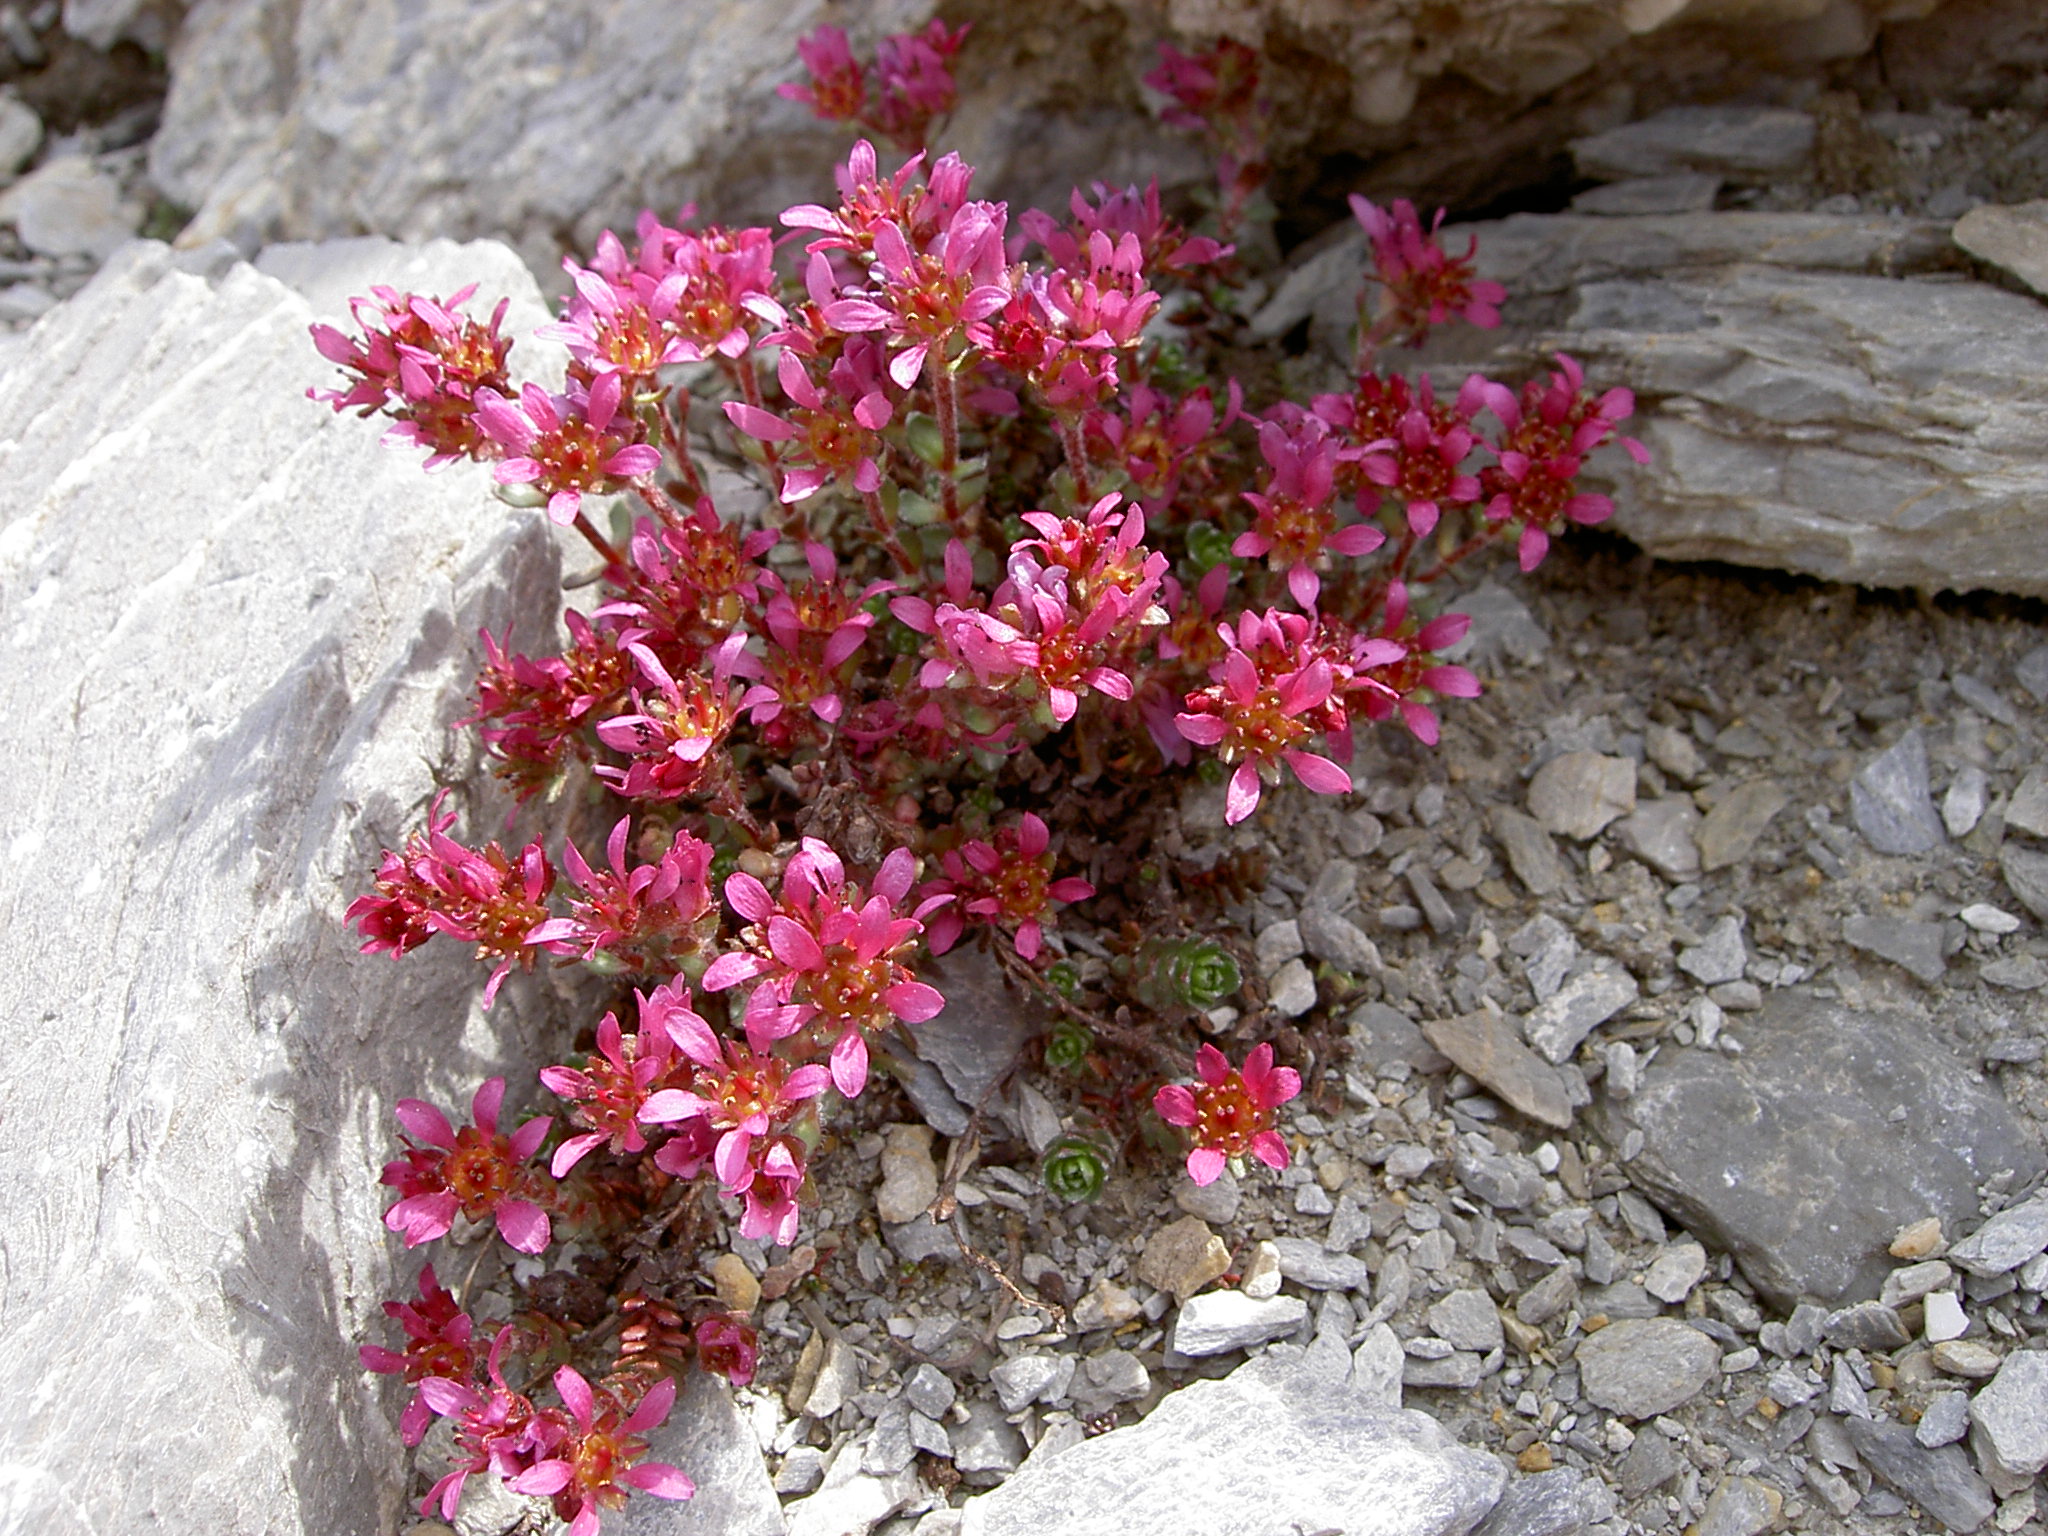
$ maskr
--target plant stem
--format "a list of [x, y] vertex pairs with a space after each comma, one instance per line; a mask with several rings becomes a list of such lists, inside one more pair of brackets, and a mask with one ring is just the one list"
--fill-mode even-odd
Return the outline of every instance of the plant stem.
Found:
[[[608, 567], [624, 567], [624, 558], [611, 542], [599, 533], [586, 514], [579, 509], [573, 524], [575, 528], [607, 563]], [[646, 489], [635, 485], [645, 499], [648, 493]]]
[[862, 500], [868, 516], [876, 531], [901, 572], [907, 575], [915, 575], [921, 567], [902, 543], [887, 514], [878, 491], [862, 492]]
[[943, 347], [933, 346], [926, 356], [934, 397], [934, 410], [941, 436], [941, 461], [939, 467], [942, 509], [948, 523], [956, 534], [965, 535], [958, 486], [959, 440], [957, 382], [945, 359]]
[[1076, 510], [1083, 510], [1093, 501], [1084, 443], [1078, 421], [1057, 413], [1054, 418], [1063, 453], [1074, 482]]
[[1432, 568], [1410, 579], [1412, 585], [1426, 585], [1444, 576], [1448, 571], [1497, 539], [1507, 526], [1507, 521], [1485, 523], [1450, 553], [1439, 560]]
[[706, 495], [703, 483], [690, 452], [685, 432], [677, 422], [687, 419], [690, 397], [687, 390], [678, 385], [675, 391], [677, 402], [675, 419], [665, 407], [659, 412], [664, 446], [675, 461], [687, 492], [694, 502]]

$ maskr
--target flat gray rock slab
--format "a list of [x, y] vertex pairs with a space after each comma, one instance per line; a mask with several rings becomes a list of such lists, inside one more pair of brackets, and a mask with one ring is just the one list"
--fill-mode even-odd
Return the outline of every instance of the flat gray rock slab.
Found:
[[1932, 797], [1925, 743], [1918, 729], [1911, 729], [1860, 769], [1851, 784], [1851, 810], [1858, 829], [1878, 852], [1896, 855], [1919, 855], [1943, 844], [1946, 834]]
[[1950, 1445], [1932, 1449], [1919, 1445], [1912, 1426], [1852, 1418], [1843, 1421], [1852, 1447], [1877, 1476], [1953, 1532], [1974, 1532], [1991, 1517], [1994, 1507], [1990, 1486], [1974, 1467], [1960, 1446]]
[[2003, 1100], [1909, 1017], [1859, 1012], [1796, 992], [1780, 992], [1743, 1026], [1744, 1053], [1736, 1058], [1701, 1050], [1664, 1051], [1626, 1103], [1604, 1099], [1596, 1110], [1610, 1146], [1635, 1129], [1644, 1135], [1643, 1152], [1627, 1165], [1631, 1177], [1691, 1233], [1733, 1254], [1757, 1289], [1781, 1307], [1805, 1297], [1839, 1302], [1874, 1299], [1894, 1263], [1886, 1251], [1894, 1233], [1915, 1220], [1938, 1215], [1947, 1230], [1966, 1230], [1976, 1219], [1978, 1185], [2006, 1169], [2022, 1187], [2044, 1168], [2041, 1148]]
[[2038, 293], [2048, 298], [2048, 201], [2035, 201], [2011, 205], [1987, 204], [1969, 211], [1958, 220], [1953, 232], [1955, 242], [1976, 257], [2006, 271]]
[[1596, 1405], [1631, 1418], [1644, 1419], [1667, 1413], [1696, 1397], [1718, 1374], [1720, 1349], [1713, 1339], [1675, 1318], [1619, 1320], [1582, 1339], [1576, 1353], [1584, 1393]]
[[1464, 1536], [1495, 1506], [1508, 1480], [1500, 1460], [1460, 1444], [1434, 1420], [1416, 1411], [1379, 1408], [1345, 1386], [1307, 1370], [1288, 1352], [1278, 1350], [1217, 1381], [1198, 1381], [1169, 1396], [1140, 1423], [1087, 1440], [1047, 1461], [1037, 1459], [1001, 1488], [967, 1503], [960, 1536], [1187, 1536], [1271, 1536], [1274, 1532], [1340, 1530], [1348, 1536]]
[[[399, 964], [359, 953], [341, 911], [425, 809], [437, 773], [460, 777], [447, 722], [464, 710], [486, 624], [525, 650], [552, 643], [560, 561], [544, 523], [494, 501], [481, 468], [424, 477], [414, 455], [380, 448], [377, 427], [303, 397], [330, 369], [312, 352], [306, 325], [343, 312], [251, 267], [136, 242], [37, 329], [27, 361], [0, 376], [0, 599], [17, 642], [0, 688], [9, 772], [0, 777], [0, 821], [15, 855], [0, 873], [0, 916], [14, 949], [0, 995], [13, 1029], [8, 1110], [0, 1119], [0, 1203], [9, 1212], [0, 1397], [39, 1406], [0, 1425], [11, 1518], [42, 1536], [137, 1530], [389, 1532], [399, 1524], [406, 1462], [395, 1428], [403, 1390], [360, 1369], [357, 1344], [392, 1341], [378, 1302], [409, 1290], [376, 1175], [397, 1144], [391, 1106], [404, 1095], [456, 1106], [485, 1075], [525, 1060], [507, 1109], [541, 1108], [530, 1065], [542, 1039], [535, 992], [510, 984], [489, 1016], [472, 1014], [481, 970], [461, 946], [434, 945]], [[299, 256], [310, 286], [342, 294], [381, 280], [447, 294], [469, 280], [520, 297], [521, 323], [541, 319], [540, 296], [503, 246], [405, 248], [371, 240]], [[504, 805], [487, 803], [459, 831], [498, 835]]]
[[1976, 1275], [1989, 1277], [2016, 1269], [2048, 1247], [2048, 1192], [2043, 1192], [2002, 1211], [1954, 1246], [1947, 1257], [1955, 1264]]
[[603, 1532], [620, 1536], [784, 1536], [785, 1517], [757, 1440], [722, 1378], [693, 1369], [685, 1378], [668, 1420], [650, 1438], [649, 1458], [680, 1467], [692, 1478], [697, 1490], [688, 1501], [665, 1501], [646, 1496], [632, 1496], [624, 1509], [604, 1516]]
[[[1953, 261], [1948, 223], [1928, 219], [1719, 211], [1629, 218], [1530, 214], [1465, 227], [1479, 240], [1478, 275], [1508, 284], [1516, 302], [1477, 354], [1461, 342], [1456, 367], [1508, 371], [1538, 364], [1558, 348], [1581, 360], [1589, 378], [1621, 380], [1660, 408], [1627, 424], [1653, 453], [1640, 470], [1613, 455], [1596, 456], [1592, 472], [1615, 477], [1615, 529], [1658, 558], [1772, 566], [1865, 585], [2048, 594], [2048, 569], [2039, 558], [2048, 512], [2048, 306], [1987, 283], [1917, 280]], [[1364, 235], [1355, 230], [1318, 256], [1322, 281], [1283, 284], [1254, 321], [1259, 332], [1276, 336], [1306, 317], [1317, 345], [1345, 357]], [[1539, 327], [1519, 315], [1556, 316]]]
[[1504, 1016], [1482, 1011], [1452, 1019], [1434, 1020], [1422, 1026], [1427, 1042], [1521, 1113], [1553, 1128], [1568, 1129], [1572, 1120], [1572, 1108], [1565, 1084], [1556, 1067], [1545, 1061], [1519, 1039], [1514, 1023]]

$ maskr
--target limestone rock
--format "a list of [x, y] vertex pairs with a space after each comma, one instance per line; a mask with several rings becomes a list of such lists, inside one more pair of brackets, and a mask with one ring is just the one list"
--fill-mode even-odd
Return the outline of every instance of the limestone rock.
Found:
[[1482, 1011], [1452, 1019], [1431, 1021], [1423, 1029], [1429, 1043], [1520, 1112], [1559, 1130], [1570, 1127], [1573, 1109], [1560, 1072], [1523, 1044], [1510, 1020], [1493, 1012]]
[[1984, 205], [1969, 211], [1957, 222], [1952, 235], [1957, 244], [1977, 258], [2001, 268], [2043, 296], [2048, 298], [2048, 200], [2007, 206]]
[[1582, 1340], [1576, 1354], [1584, 1393], [1596, 1405], [1638, 1420], [1664, 1414], [1694, 1398], [1718, 1373], [1720, 1350], [1710, 1337], [1673, 1318], [1619, 1320]]
[[[431, 946], [401, 963], [360, 955], [340, 912], [423, 812], [439, 775], [460, 779], [447, 728], [470, 692], [484, 624], [530, 649], [550, 643], [559, 561], [544, 523], [492, 500], [482, 470], [424, 477], [410, 456], [379, 447], [375, 428], [303, 398], [323, 372], [305, 327], [342, 314], [332, 295], [386, 280], [448, 292], [474, 277], [521, 297], [519, 324], [541, 318], [530, 278], [502, 247], [351, 242], [294, 255], [312, 299], [263, 271], [137, 242], [40, 326], [33, 367], [0, 374], [0, 594], [17, 646], [0, 688], [11, 770], [0, 785], [0, 817], [16, 855], [0, 878], [0, 917], [18, 948], [4, 985], [16, 1075], [1, 1133], [11, 1234], [1, 1330], [8, 1396], [44, 1404], [3, 1431], [14, 1519], [37, 1531], [313, 1529], [353, 1536], [395, 1529], [403, 1496], [395, 1382], [361, 1374], [355, 1346], [391, 1340], [377, 1302], [410, 1288], [375, 1178], [396, 1142], [391, 1106], [404, 1095], [456, 1106], [492, 1068], [531, 1067], [543, 1038], [536, 993], [515, 980], [487, 1016], [473, 1008], [481, 972], [462, 948]], [[468, 814], [495, 835], [504, 811], [485, 802]]]
[[[1661, 558], [1774, 566], [1869, 585], [2048, 594], [2048, 574], [2037, 559], [2048, 496], [2048, 307], [1985, 283], [1918, 279], [1951, 259], [1947, 227], [1935, 221], [1855, 215], [1706, 212], [1625, 218], [1530, 214], [1468, 227], [1479, 240], [1479, 275], [1509, 284], [1514, 299], [1502, 329], [1439, 342], [1444, 363], [1506, 376], [1542, 366], [1560, 348], [1582, 361], [1590, 378], [1630, 385], [1646, 409], [1628, 425], [1651, 448], [1652, 462], [1640, 471], [1612, 454], [1591, 468], [1616, 480], [1616, 529]], [[1254, 319], [1258, 333], [1280, 335], [1306, 318], [1319, 345], [1340, 350], [1352, 319], [1364, 240], [1347, 232], [1289, 277]]]
[[1463, 1536], [1495, 1505], [1506, 1482], [1506, 1470], [1496, 1458], [1461, 1445], [1421, 1412], [1386, 1409], [1305, 1369], [1283, 1349], [1247, 1364], [1220, 1381], [1198, 1381], [1169, 1396], [1140, 1423], [1086, 1440], [1043, 1466], [1035, 1462], [1000, 1488], [967, 1504], [960, 1536], [1152, 1536], [1152, 1532], [1342, 1530], [1353, 1536]]
[[668, 1420], [650, 1438], [650, 1457], [683, 1468], [697, 1486], [691, 1499], [677, 1503], [637, 1495], [620, 1511], [605, 1515], [604, 1530], [630, 1536], [784, 1536], [783, 1511], [758, 1443], [723, 1379], [703, 1371], [689, 1371]]
[[14, 224], [24, 245], [37, 254], [57, 257], [83, 255], [102, 261], [133, 236], [142, 222], [143, 209], [123, 199], [119, 184], [81, 155], [52, 159], [0, 195], [0, 223]]
[[1746, 1027], [1741, 1057], [1699, 1051], [1663, 1052], [1626, 1103], [1603, 1100], [1599, 1112], [1610, 1145], [1639, 1129], [1644, 1151], [1628, 1165], [1631, 1177], [1697, 1237], [1732, 1253], [1758, 1291], [1782, 1306], [1805, 1297], [1850, 1301], [1876, 1297], [1892, 1265], [1887, 1246], [1902, 1226], [1933, 1213], [1952, 1229], [1974, 1219], [1979, 1184], [2008, 1168], [2022, 1187], [2043, 1169], [2042, 1153], [2006, 1104], [1909, 1018], [1853, 1010], [1793, 992], [1777, 992]]
[[1678, 107], [1573, 143], [1571, 150], [1581, 176], [1608, 181], [1696, 172], [1765, 183], [1796, 174], [1811, 152], [1817, 134], [1814, 119], [1806, 113], [1781, 108], [1724, 106], [1720, 107]]

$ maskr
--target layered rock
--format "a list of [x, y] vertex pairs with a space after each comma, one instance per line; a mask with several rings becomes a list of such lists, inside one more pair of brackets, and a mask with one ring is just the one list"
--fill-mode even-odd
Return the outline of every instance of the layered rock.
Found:
[[494, 503], [476, 470], [427, 479], [368, 425], [304, 399], [305, 383], [326, 373], [305, 329], [375, 279], [449, 292], [472, 277], [520, 297], [515, 328], [540, 318], [532, 281], [502, 247], [365, 243], [274, 253], [269, 272], [140, 242], [120, 252], [85, 292], [47, 317], [0, 379], [0, 596], [14, 653], [0, 686], [9, 771], [0, 782], [0, 820], [8, 840], [0, 907], [13, 955], [0, 994], [13, 1025], [0, 1137], [0, 1200], [8, 1214], [0, 1292], [0, 1390], [17, 1407], [0, 1430], [15, 1528], [58, 1536], [113, 1530], [376, 1533], [394, 1528], [402, 1493], [394, 1385], [360, 1370], [355, 1344], [385, 1334], [377, 1302], [400, 1286], [375, 1174], [394, 1146], [391, 1105], [407, 1093], [455, 1104], [484, 1074], [537, 1059], [539, 994], [509, 989], [488, 1018], [472, 1014], [477, 968], [460, 949], [436, 946], [400, 965], [361, 955], [340, 913], [454, 764], [448, 728], [475, 674], [477, 628], [513, 624], [531, 646], [552, 626], [558, 559], [544, 524]]

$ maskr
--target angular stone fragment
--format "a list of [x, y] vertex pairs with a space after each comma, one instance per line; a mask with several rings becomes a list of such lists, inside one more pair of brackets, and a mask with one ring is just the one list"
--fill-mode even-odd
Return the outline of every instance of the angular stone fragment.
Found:
[[1533, 896], [1551, 896], [1563, 888], [1567, 871], [1545, 827], [1533, 817], [1505, 805], [1495, 805], [1489, 813], [1489, 819], [1496, 839], [1500, 844], [1515, 875]]
[[2048, 1248], [2048, 1190], [1996, 1214], [1952, 1249], [1948, 1258], [1973, 1274], [1987, 1277], [2010, 1272]]
[[1991, 1516], [1994, 1508], [1990, 1487], [1975, 1470], [1961, 1447], [1952, 1445], [1932, 1450], [1918, 1444], [1912, 1426], [1898, 1423], [1851, 1419], [1844, 1421], [1851, 1446], [1876, 1475], [1931, 1516], [1958, 1533], [1974, 1532]]
[[1427, 1315], [1431, 1332], [1456, 1347], [1483, 1355], [1502, 1345], [1504, 1335], [1499, 1313], [1491, 1297], [1483, 1290], [1474, 1288], [1452, 1292], [1431, 1306]]
[[1971, 1417], [1975, 1428], [2003, 1471], [2030, 1477], [2048, 1467], [2048, 1351], [2020, 1350], [2008, 1355], [1993, 1379], [1978, 1391], [1971, 1403]]
[[1513, 1025], [1503, 1016], [1483, 1011], [1454, 1019], [1430, 1021], [1423, 1032], [1429, 1043], [1523, 1114], [1558, 1129], [1568, 1128], [1572, 1120], [1571, 1104], [1563, 1081], [1556, 1068], [1545, 1062], [1518, 1039]]
[[2000, 870], [2009, 890], [2039, 921], [2048, 922], [2048, 855], [2021, 846], [2015, 842], [2006, 842], [2000, 849]]
[[938, 1193], [938, 1172], [931, 1153], [932, 1128], [926, 1125], [895, 1125], [887, 1128], [886, 1144], [880, 1158], [883, 1183], [876, 1196], [876, 1213], [884, 1223], [897, 1224], [912, 1221], [928, 1207]]
[[1917, 728], [1906, 731], [1892, 746], [1866, 763], [1851, 783], [1851, 810], [1858, 829], [1877, 852], [1896, 855], [1924, 854], [1947, 840], [1944, 828], [1933, 802], [1924, 740]]
[[2048, 770], [2038, 765], [2030, 769], [2011, 794], [2004, 813], [2007, 827], [2038, 837], [2048, 837]]
[[1742, 784], [1715, 803], [1700, 824], [1696, 834], [1703, 870], [1710, 873], [1738, 863], [1748, 856], [1771, 821], [1791, 802], [1788, 792], [1774, 780], [1758, 779]]
[[1705, 1248], [1697, 1242], [1682, 1242], [1669, 1246], [1653, 1260], [1643, 1282], [1645, 1290], [1667, 1305], [1680, 1305], [1704, 1276], [1707, 1263]]
[[1311, 906], [1304, 909], [1299, 921], [1299, 930], [1303, 944], [1310, 955], [1343, 971], [1358, 977], [1376, 976], [1383, 968], [1381, 956], [1372, 939], [1351, 920], [1320, 907]]
[[2000, 267], [2043, 296], [2048, 298], [2048, 201], [2035, 201], [2011, 205], [1986, 204], [1970, 210], [1957, 221], [1952, 234], [1956, 244], [1981, 260]]
[[1347, 1022], [1347, 1042], [1354, 1062], [1367, 1071], [1374, 1072], [1394, 1062], [1402, 1062], [1425, 1074], [1449, 1070], [1449, 1059], [1426, 1041], [1420, 1029], [1405, 1015], [1383, 1003], [1367, 1003], [1354, 1010]]
[[1843, 938], [1851, 946], [1895, 963], [1932, 987], [1940, 981], [1946, 967], [1941, 924], [1882, 914], [1858, 914], [1843, 920]]
[[[936, 1017], [911, 1027], [918, 1056], [936, 1067], [950, 1091], [965, 1112], [992, 1102], [995, 1089], [1006, 1078], [1026, 1045], [1048, 1027], [1043, 1005], [1025, 996], [1003, 973], [999, 965], [980, 948], [967, 946], [923, 962], [925, 979], [945, 994], [946, 1006]], [[957, 1131], [933, 1122], [941, 1134], [956, 1135], [967, 1129], [963, 1118]]]
[[1783, 1494], [1776, 1488], [1759, 1478], [1730, 1476], [1721, 1482], [1710, 1497], [1698, 1528], [1699, 1536], [1758, 1536], [1776, 1525], [1783, 1506]]
[[1322, 1244], [1303, 1238], [1281, 1237], [1272, 1240], [1281, 1277], [1315, 1290], [1362, 1290], [1370, 1284], [1370, 1267], [1364, 1260], [1327, 1250]]
[[1691, 1400], [1719, 1373], [1720, 1349], [1712, 1339], [1676, 1319], [1654, 1318], [1617, 1321], [1582, 1340], [1576, 1354], [1584, 1393], [1595, 1405], [1637, 1420], [1664, 1414]]
[[1636, 771], [1632, 761], [1591, 752], [1569, 752], [1547, 762], [1531, 780], [1528, 803], [1531, 813], [1546, 831], [1583, 841], [1593, 837], [1617, 818], [1631, 812], [1635, 806]]
[[1603, 1099], [1597, 1120], [1610, 1146], [1640, 1130], [1644, 1149], [1629, 1166], [1630, 1175], [1693, 1233], [1733, 1254], [1759, 1292], [1784, 1307], [1804, 1296], [1845, 1300], [1875, 1297], [1892, 1266], [1886, 1247], [1900, 1228], [1931, 1213], [1953, 1228], [1973, 1219], [1979, 1185], [2006, 1169], [2021, 1186], [2043, 1171], [2042, 1153], [2000, 1096], [1988, 1091], [1914, 1020], [1856, 1011], [1794, 992], [1777, 992], [1744, 1030], [1745, 1053], [1665, 1052], [1645, 1072], [1635, 1095], [1622, 1105]]
[[1586, 970], [1568, 978], [1561, 988], [1524, 1016], [1523, 1033], [1533, 1051], [1554, 1065], [1562, 1065], [1594, 1028], [1637, 999], [1640, 990], [1632, 974], [1619, 963], [1602, 958]]
[[1712, 986], [1741, 979], [1748, 959], [1740, 919], [1733, 915], [1725, 915], [1716, 921], [1702, 940], [1681, 950], [1677, 958], [1677, 966], [1704, 986]]
[[1624, 848], [1668, 879], [1681, 882], [1695, 879], [1701, 872], [1701, 858], [1696, 838], [1701, 816], [1688, 797], [1669, 796], [1639, 803], [1635, 811], [1615, 824], [1615, 831]]
[[1219, 1381], [1198, 1381], [1167, 1397], [1143, 1422], [1086, 1440], [1042, 1468], [1036, 1461], [998, 1490], [968, 1502], [960, 1536], [1129, 1536], [1135, 1532], [1340, 1530], [1364, 1536], [1465, 1536], [1496, 1503], [1508, 1479], [1497, 1458], [1463, 1446], [1425, 1414], [1385, 1408], [1304, 1368], [1291, 1350], [1272, 1351]]
[[1138, 1278], [1157, 1289], [1169, 1291], [1182, 1303], [1229, 1269], [1229, 1249], [1199, 1217], [1187, 1216], [1155, 1232], [1146, 1244], [1137, 1264]]
[[1218, 1290], [1189, 1298], [1177, 1314], [1172, 1335], [1172, 1348], [1189, 1357], [1205, 1357], [1245, 1348], [1293, 1333], [1307, 1317], [1307, 1305], [1300, 1298], [1285, 1295], [1259, 1299], [1234, 1290]]

